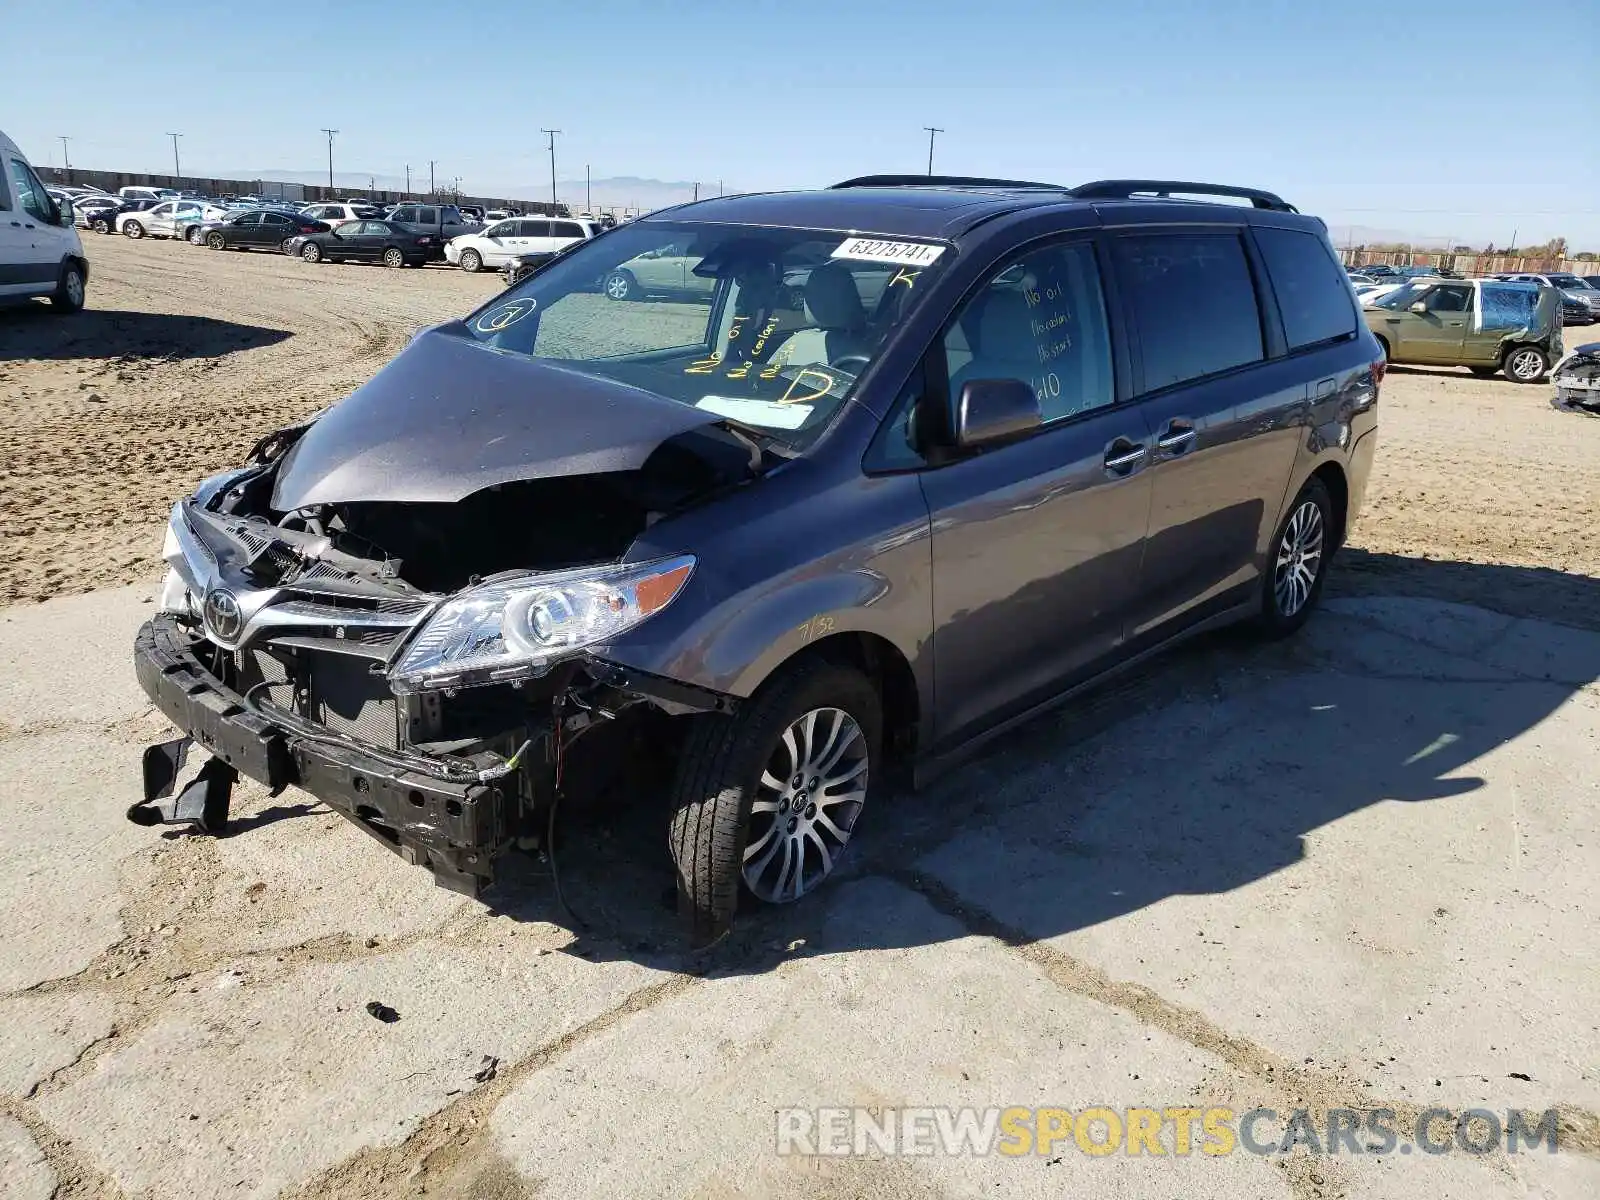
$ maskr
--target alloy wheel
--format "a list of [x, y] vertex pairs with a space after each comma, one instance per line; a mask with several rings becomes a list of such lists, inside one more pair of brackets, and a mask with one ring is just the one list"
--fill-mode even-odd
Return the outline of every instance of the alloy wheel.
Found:
[[1539, 374], [1543, 365], [1541, 357], [1536, 351], [1526, 349], [1516, 352], [1512, 355], [1508, 364], [1511, 372], [1515, 377], [1521, 380], [1528, 380], [1536, 378]]
[[384, 253], [383, 260], [385, 265], [391, 268], [398, 268], [404, 266], [404, 258], [402, 253], [397, 249], [391, 248]]
[[629, 279], [620, 273], [615, 273], [606, 280], [606, 291], [609, 298], [619, 301], [627, 299], [631, 291]]
[[778, 741], [761, 776], [751, 810], [749, 833], [742, 859], [742, 876], [750, 892], [765, 902], [782, 903], [798, 899], [818, 886], [833, 870], [848, 843], [863, 806], [868, 786], [868, 742], [858, 722], [842, 709], [828, 707], [810, 710], [791, 723]]
[[1274, 572], [1274, 595], [1279, 614], [1286, 618], [1294, 617], [1309, 600], [1322, 563], [1324, 536], [1324, 521], [1321, 507], [1313, 500], [1305, 499], [1295, 510], [1286, 526], [1279, 545]]

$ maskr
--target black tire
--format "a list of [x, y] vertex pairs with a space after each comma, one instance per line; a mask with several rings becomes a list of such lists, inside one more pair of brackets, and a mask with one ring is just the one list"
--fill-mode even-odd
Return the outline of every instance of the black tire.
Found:
[[95, 232], [104, 235], [112, 232], [112, 226], [110, 221], [104, 218], [93, 218], [89, 224], [89, 228]]
[[52, 309], [59, 314], [70, 314], [82, 311], [86, 300], [86, 278], [83, 267], [79, 263], [69, 261], [62, 266], [57, 288], [50, 298]]
[[[1328, 489], [1319, 478], [1313, 477], [1305, 485], [1288, 508], [1271, 542], [1263, 575], [1261, 603], [1258, 625], [1262, 633], [1273, 638], [1288, 636], [1302, 627], [1318, 604], [1332, 556], [1337, 546], [1334, 508]], [[1314, 575], [1299, 604], [1291, 610], [1280, 590], [1280, 568], [1285, 558], [1285, 543], [1296, 520], [1306, 505], [1315, 505], [1319, 534]]]
[[213, 232], [206, 237], [206, 243], [209, 248], [216, 251], [220, 251], [226, 248], [226, 242], [222, 235], [218, 232]]
[[391, 268], [403, 268], [406, 264], [404, 253], [396, 247], [390, 247], [383, 253], [382, 260], [385, 266]]
[[143, 238], [146, 232], [144, 227], [140, 221], [136, 220], [131, 220], [126, 222], [123, 228], [124, 234], [131, 239], [138, 240]]
[[606, 277], [603, 287], [608, 298], [615, 301], [627, 301], [640, 299], [644, 291], [630, 271], [618, 269], [612, 272]]
[[459, 259], [459, 265], [462, 270], [472, 274], [481, 270], [483, 264], [481, 256], [475, 249], [467, 248], [462, 250]]
[[1505, 353], [1502, 363], [1502, 370], [1507, 379], [1520, 384], [1535, 384], [1543, 381], [1549, 370], [1549, 357], [1540, 347], [1523, 345], [1510, 347]]
[[679, 913], [696, 948], [708, 946], [728, 933], [736, 911], [743, 881], [743, 860], [759, 781], [788, 726], [815, 708], [837, 708], [857, 723], [866, 741], [868, 799], [875, 779], [881, 778], [882, 721], [880, 699], [871, 682], [857, 670], [818, 658], [807, 658], [784, 669], [768, 681], [735, 716], [712, 714], [695, 717], [683, 748], [673, 789], [673, 813], [669, 828], [669, 845], [676, 869]]
[[304, 261], [311, 263], [318, 263], [322, 261], [323, 255], [320, 247], [315, 243], [306, 243], [301, 250], [301, 256]]

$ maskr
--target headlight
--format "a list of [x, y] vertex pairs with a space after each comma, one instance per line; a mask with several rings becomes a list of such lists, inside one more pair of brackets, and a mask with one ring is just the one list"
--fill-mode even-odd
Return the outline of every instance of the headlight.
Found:
[[546, 574], [521, 574], [494, 580], [462, 592], [445, 602], [427, 621], [389, 672], [390, 687], [398, 694], [488, 684], [542, 675], [551, 665], [581, 649], [604, 642], [641, 623], [673, 601], [691, 575], [696, 560], [688, 555], [644, 564]]

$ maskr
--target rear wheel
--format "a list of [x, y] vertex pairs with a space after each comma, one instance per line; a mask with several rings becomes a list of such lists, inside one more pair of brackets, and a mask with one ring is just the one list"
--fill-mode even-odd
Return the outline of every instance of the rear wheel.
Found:
[[679, 909], [697, 946], [709, 945], [727, 932], [735, 914], [741, 885], [758, 900], [784, 904], [810, 893], [834, 872], [862, 813], [881, 753], [881, 706], [875, 687], [858, 670], [816, 658], [795, 663], [770, 680], [736, 716], [699, 716], [686, 741], [675, 782], [669, 842], [677, 873]]
[[145, 236], [146, 230], [140, 221], [136, 220], [129, 220], [124, 226], [123, 231], [127, 237], [137, 240]]
[[86, 282], [83, 269], [79, 264], [69, 262], [63, 266], [56, 291], [51, 296], [52, 309], [60, 313], [76, 313], [84, 307], [86, 299]]
[[642, 295], [642, 291], [635, 277], [627, 270], [617, 270], [610, 273], [605, 279], [604, 288], [606, 295], [613, 301], [635, 300]]
[[1516, 383], [1525, 384], [1537, 383], [1545, 377], [1549, 366], [1548, 358], [1542, 350], [1534, 346], [1516, 346], [1507, 351], [1503, 361], [1503, 371], [1507, 378]]
[[384, 251], [382, 260], [385, 266], [392, 268], [402, 268], [405, 264], [405, 258], [403, 253], [399, 248], [391, 247]]
[[1260, 626], [1270, 636], [1285, 636], [1300, 629], [1319, 600], [1334, 545], [1333, 508], [1328, 490], [1320, 479], [1312, 477], [1296, 497], [1273, 540], [1264, 577]]
[[302, 248], [301, 255], [304, 261], [312, 263], [317, 263], [321, 261], [323, 257], [320, 247], [315, 243], [308, 243]]
[[[200, 244], [202, 240], [202, 234], [199, 226], [191, 226], [186, 232], [185, 236], [187, 241], [196, 245]], [[214, 247], [220, 249], [220, 246]]]
[[478, 251], [469, 248], [463, 250], [459, 257], [459, 264], [462, 270], [471, 273], [479, 271], [482, 267], [482, 258]]
[[285, 238], [280, 244], [279, 250], [286, 255], [292, 254], [292, 249], [291, 244], [294, 238]]

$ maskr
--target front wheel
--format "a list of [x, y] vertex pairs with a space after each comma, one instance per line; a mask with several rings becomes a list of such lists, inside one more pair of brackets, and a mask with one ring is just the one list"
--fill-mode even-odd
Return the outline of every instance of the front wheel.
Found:
[[56, 312], [67, 314], [76, 313], [84, 307], [86, 300], [86, 283], [83, 269], [76, 264], [68, 263], [63, 267], [56, 291], [51, 295], [51, 305]]
[[132, 239], [138, 240], [145, 236], [146, 231], [141, 222], [134, 220], [126, 223], [123, 230], [126, 236]]
[[604, 288], [606, 295], [613, 301], [635, 300], [642, 294], [642, 290], [636, 279], [629, 271], [617, 270], [609, 274], [605, 279]]
[[314, 243], [308, 243], [302, 248], [301, 255], [304, 261], [311, 263], [317, 263], [321, 261], [323, 257], [322, 251], [318, 245]]
[[1503, 371], [1507, 378], [1516, 383], [1525, 384], [1537, 383], [1545, 377], [1549, 366], [1548, 358], [1542, 350], [1533, 346], [1520, 346], [1513, 348], [1506, 353], [1503, 363]]
[[462, 251], [459, 257], [459, 265], [462, 270], [471, 273], [477, 273], [482, 267], [482, 257], [476, 250], [468, 248]]
[[103, 218], [97, 218], [90, 221], [90, 229], [95, 232], [101, 234], [108, 234], [112, 231], [110, 222]]
[[405, 266], [405, 258], [403, 252], [397, 248], [391, 247], [385, 251], [382, 260], [385, 266], [392, 268], [401, 268]]
[[1320, 479], [1312, 477], [1298, 494], [1274, 537], [1269, 555], [1268, 570], [1264, 578], [1260, 626], [1269, 636], [1280, 637], [1297, 631], [1307, 620], [1320, 598], [1330, 557], [1334, 549], [1333, 508], [1328, 490]]
[[206, 243], [211, 250], [220, 251], [225, 248], [225, 241], [222, 235], [217, 232], [213, 232], [206, 237]]
[[813, 891], [835, 870], [853, 834], [880, 764], [882, 715], [878, 693], [858, 670], [814, 658], [791, 666], [767, 682], [737, 716], [709, 715], [697, 717], [684, 747], [674, 787], [669, 843], [677, 874], [679, 910], [697, 947], [708, 945], [727, 933], [736, 911], [741, 884], [755, 899], [770, 903], [789, 903]]

